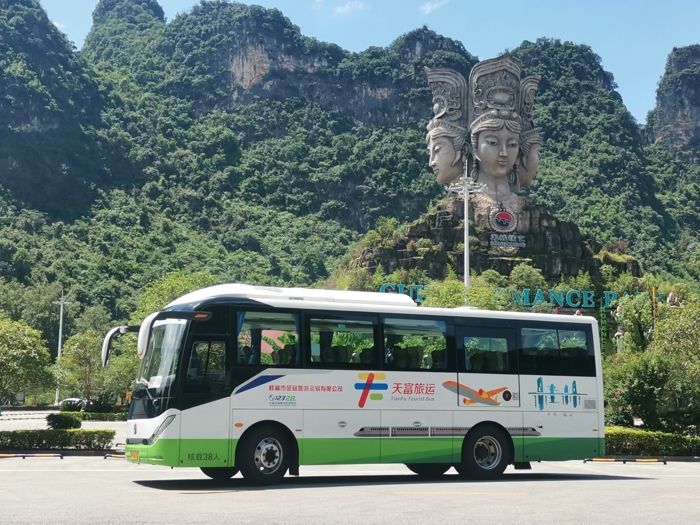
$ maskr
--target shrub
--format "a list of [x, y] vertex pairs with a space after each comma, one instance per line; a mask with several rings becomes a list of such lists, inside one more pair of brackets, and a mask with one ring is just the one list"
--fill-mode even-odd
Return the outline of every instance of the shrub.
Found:
[[108, 448], [115, 436], [115, 430], [97, 430], [70, 429], [66, 430], [30, 430], [0, 431], [0, 450], [39, 450], [72, 448], [86, 450], [103, 450]]
[[667, 387], [674, 371], [667, 357], [651, 355], [647, 353], [627, 353], [613, 356], [606, 363], [606, 373], [605, 382], [606, 397], [613, 411], [630, 413], [643, 420], [645, 427], [650, 430], [664, 430], [661, 414], [666, 403], [669, 391]]
[[109, 447], [115, 436], [116, 432], [113, 430], [84, 430], [68, 430], [71, 436], [71, 446], [77, 449], [90, 450], [103, 450], [109, 448]]
[[80, 413], [73, 413], [69, 412], [67, 413], [49, 414], [46, 418], [49, 428], [54, 430], [69, 429], [76, 429], [81, 427], [82, 421]]
[[700, 455], [700, 438], [687, 437], [682, 435], [617, 427], [607, 427], [606, 432], [606, 454], [613, 455], [672, 456], [693, 456]]
[[104, 413], [95, 413], [85, 412], [81, 414], [82, 421], [126, 421], [128, 417], [128, 412]]

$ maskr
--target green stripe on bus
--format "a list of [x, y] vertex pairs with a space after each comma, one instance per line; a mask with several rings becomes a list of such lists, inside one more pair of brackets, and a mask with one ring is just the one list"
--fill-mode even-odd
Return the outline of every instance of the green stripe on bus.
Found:
[[[462, 438], [440, 437], [358, 437], [354, 438], [303, 438], [298, 440], [301, 464], [307, 465], [326, 464], [403, 463], [422, 462], [455, 463], [461, 460]], [[132, 452], [138, 452], [138, 462], [175, 467], [225, 467], [231, 465], [238, 440], [214, 439], [162, 439], [151, 445], [127, 445], [125, 449], [126, 459], [133, 462]], [[557, 461], [599, 456], [605, 454], [603, 438], [570, 438], [514, 437], [514, 461]]]
[[578, 438], [574, 437], [558, 438], [536, 437], [526, 437], [524, 440], [524, 461], [537, 461], [541, 460], [552, 461], [559, 461], [575, 459], [582, 459], [588, 457], [593, 457], [601, 455], [599, 438]]

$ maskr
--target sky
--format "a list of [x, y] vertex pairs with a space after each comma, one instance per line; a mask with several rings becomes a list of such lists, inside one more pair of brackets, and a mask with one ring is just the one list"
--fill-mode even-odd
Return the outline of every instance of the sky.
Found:
[[[402, 34], [424, 25], [442, 35], [461, 41], [469, 52], [483, 60], [494, 57], [508, 49], [513, 49], [525, 40], [534, 41], [540, 37], [556, 38], [590, 46], [602, 59], [603, 68], [613, 73], [626, 106], [640, 123], [645, 123], [647, 112], [654, 108], [656, 86], [663, 72], [667, 56], [673, 48], [700, 43], [700, 0], [479, 0], [257, 0], [256, 4], [281, 10], [305, 35], [336, 44], [350, 51], [359, 52], [371, 46], [387, 46]], [[91, 14], [98, 0], [40, 0], [53, 22], [80, 48], [92, 24]], [[168, 20], [190, 10], [199, 0], [159, 0]]]

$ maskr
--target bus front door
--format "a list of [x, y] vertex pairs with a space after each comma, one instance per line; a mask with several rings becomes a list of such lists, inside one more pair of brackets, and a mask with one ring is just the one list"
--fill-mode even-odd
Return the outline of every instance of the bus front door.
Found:
[[226, 335], [195, 334], [188, 338], [184, 356], [187, 367], [179, 398], [182, 414], [180, 452], [180, 466], [215, 467], [226, 467], [230, 465], [229, 448], [230, 430], [229, 425], [231, 388], [229, 374], [227, 375], [229, 339]]

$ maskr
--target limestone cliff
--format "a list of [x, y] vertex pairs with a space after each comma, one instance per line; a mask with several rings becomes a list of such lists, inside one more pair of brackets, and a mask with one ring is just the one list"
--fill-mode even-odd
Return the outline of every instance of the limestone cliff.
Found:
[[659, 142], [671, 149], [679, 152], [690, 162], [696, 165], [700, 164], [700, 45], [692, 45], [686, 47], [674, 48], [668, 57], [664, 74], [657, 90], [655, 109], [650, 114], [649, 123], [652, 128], [654, 142]]
[[[425, 104], [428, 88], [423, 69], [425, 65], [452, 67], [467, 75], [476, 58], [469, 54], [459, 42], [439, 35], [424, 26], [400, 37], [388, 48], [372, 48], [360, 53], [351, 53], [338, 46], [307, 37], [279, 10], [228, 2], [203, 2], [165, 25], [157, 1], [151, 0], [143, 3], [138, 0], [101, 0], [94, 14], [94, 24], [82, 53], [92, 60], [120, 66], [133, 66], [133, 49], [152, 41], [154, 55], [164, 63], [171, 62], [168, 73], [161, 78], [162, 87], [171, 94], [197, 100], [196, 114], [204, 114], [214, 109], [231, 110], [251, 102], [255, 97], [270, 98], [296, 97], [319, 104], [325, 109], [338, 110], [369, 126], [405, 124], [407, 119], [422, 121], [429, 117], [429, 107]], [[193, 70], [207, 79], [207, 84], [192, 85]], [[161, 36], [153, 38], [153, 30], [163, 32]]]
[[[303, 47], [289, 44], [263, 27], [251, 27], [243, 33], [237, 45], [231, 49], [230, 62], [233, 83], [231, 87], [233, 103], [244, 103], [256, 96], [296, 96], [317, 102], [323, 107], [352, 113], [355, 118], [374, 126], [403, 124], [407, 119], [426, 120], [429, 116], [429, 108], [424, 103], [427, 88], [422, 67], [426, 55], [454, 53], [453, 65], [460, 68], [465, 75], [472, 63], [464, 64], [454, 59], [468, 54], [458, 42], [440, 36], [426, 28], [418, 29], [396, 40], [388, 50], [371, 48], [360, 54], [347, 53], [339, 48], [308, 40]], [[396, 68], [385, 68], [388, 61]]]

